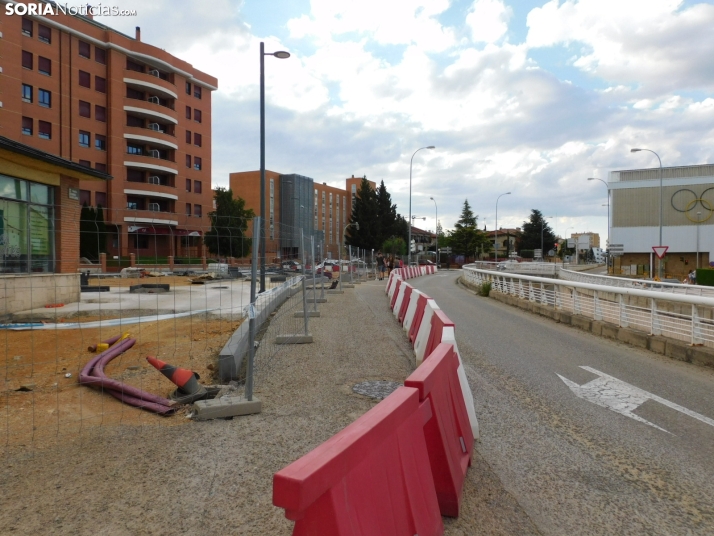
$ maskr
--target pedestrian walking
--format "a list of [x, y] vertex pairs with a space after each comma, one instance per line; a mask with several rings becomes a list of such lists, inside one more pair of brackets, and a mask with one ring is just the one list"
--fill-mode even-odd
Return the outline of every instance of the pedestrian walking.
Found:
[[379, 275], [379, 277], [378, 275], [379, 280], [383, 280], [385, 275], [386, 267], [385, 259], [381, 251], [379, 251], [376, 258]]

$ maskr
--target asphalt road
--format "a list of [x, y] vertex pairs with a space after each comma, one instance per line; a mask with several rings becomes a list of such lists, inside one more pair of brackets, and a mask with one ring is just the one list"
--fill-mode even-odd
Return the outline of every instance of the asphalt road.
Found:
[[[451, 271], [409, 281], [417, 288], [426, 292], [456, 324], [456, 336], [473, 393], [482, 437], [476, 448], [541, 534], [632, 534], [665, 535], [714, 534], [714, 420], [714, 392], [714, 370], [672, 360], [598, 337], [475, 294], [456, 284], [460, 271]], [[572, 389], [592, 381], [577, 397]]]

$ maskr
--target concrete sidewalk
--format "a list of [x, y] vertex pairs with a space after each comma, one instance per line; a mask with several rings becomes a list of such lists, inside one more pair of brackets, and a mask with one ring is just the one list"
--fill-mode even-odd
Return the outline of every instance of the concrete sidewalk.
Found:
[[[17, 533], [96, 534], [99, 522], [104, 534], [204, 534], [213, 533], [254, 534], [290, 534], [293, 524], [285, 519], [282, 510], [272, 506], [272, 475], [351, 423], [379, 402], [351, 390], [355, 384], [369, 380], [403, 381], [414, 369], [414, 356], [406, 336], [391, 312], [384, 290], [386, 281], [369, 281], [338, 295], [330, 295], [327, 303], [318, 305], [322, 317], [309, 319], [314, 344], [288, 346], [271, 360], [269, 373], [259, 378], [255, 393], [263, 402], [263, 413], [229, 420], [192, 422], [179, 415], [166, 419], [147, 414], [144, 426], [89, 426], [36, 456], [23, 452], [6, 454], [0, 472], [0, 525]], [[537, 534], [531, 523], [476, 451], [465, 485], [462, 513], [459, 519], [445, 519], [446, 534]]]

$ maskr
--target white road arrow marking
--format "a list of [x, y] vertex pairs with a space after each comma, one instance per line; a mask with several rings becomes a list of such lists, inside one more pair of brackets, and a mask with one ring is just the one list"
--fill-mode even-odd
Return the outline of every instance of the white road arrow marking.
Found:
[[632, 412], [649, 399], [653, 400], [703, 422], [714, 427], [714, 420], [709, 418], [641, 389], [587, 366], [579, 367], [600, 377], [583, 385], [579, 385], [558, 374], [559, 378], [567, 385], [576, 396], [651, 426], [668, 433], [668, 431], [636, 415]]

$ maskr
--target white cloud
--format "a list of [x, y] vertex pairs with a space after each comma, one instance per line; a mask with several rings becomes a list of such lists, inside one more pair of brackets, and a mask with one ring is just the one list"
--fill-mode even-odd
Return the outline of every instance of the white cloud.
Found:
[[512, 15], [512, 9], [504, 4], [501, 0], [475, 0], [466, 18], [466, 23], [471, 31], [472, 41], [479, 42], [493, 43], [500, 39], [508, 30], [508, 22]]

